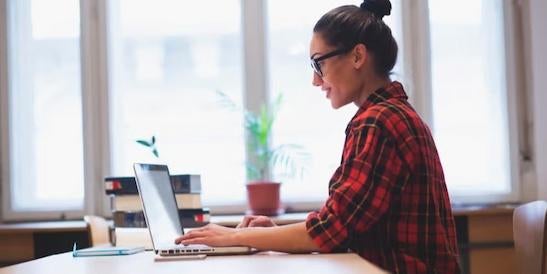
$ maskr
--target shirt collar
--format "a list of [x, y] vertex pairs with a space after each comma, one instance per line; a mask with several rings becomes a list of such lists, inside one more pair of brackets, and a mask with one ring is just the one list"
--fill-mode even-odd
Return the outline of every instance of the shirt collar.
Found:
[[409, 98], [405, 92], [401, 83], [397, 81], [393, 81], [385, 87], [383, 87], [373, 92], [365, 101], [360, 107], [355, 116], [357, 116], [364, 111], [370, 107], [381, 102], [386, 101], [390, 99], [397, 99], [406, 100]]
[[367, 109], [371, 106], [387, 100], [392, 98], [397, 99], [407, 100], [408, 97], [403, 88], [401, 83], [397, 82], [398, 81], [393, 81], [385, 87], [380, 88], [371, 94], [361, 106], [359, 110], [363, 111]]
[[409, 98], [405, 92], [401, 83], [397, 81], [394, 81], [384, 87], [380, 88], [372, 93], [359, 108], [358, 110], [351, 120], [346, 130], [346, 134], [352, 122], [370, 107], [377, 104], [390, 99], [395, 99], [406, 100]]

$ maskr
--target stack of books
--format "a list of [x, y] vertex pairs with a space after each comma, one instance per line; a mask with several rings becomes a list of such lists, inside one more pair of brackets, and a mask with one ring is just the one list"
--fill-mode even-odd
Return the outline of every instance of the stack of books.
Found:
[[[128, 242], [121, 243], [125, 236], [130, 234], [135, 235], [142, 234], [136, 238], [143, 238], [147, 241], [148, 235], [142, 205], [134, 177], [108, 177], [104, 179], [106, 193], [109, 197], [113, 220], [113, 228], [111, 232], [111, 240], [114, 245], [124, 244], [128, 244]], [[201, 179], [199, 175], [194, 175], [185, 174], [181, 175], [171, 175], [171, 183], [173, 187], [178, 208], [179, 216], [183, 227], [188, 228], [199, 227], [208, 224], [210, 219], [210, 212], [208, 208], [203, 208], [201, 198]]]

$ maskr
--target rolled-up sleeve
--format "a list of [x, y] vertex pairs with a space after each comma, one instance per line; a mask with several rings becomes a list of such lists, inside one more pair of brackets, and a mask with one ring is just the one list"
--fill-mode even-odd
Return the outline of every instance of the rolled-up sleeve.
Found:
[[364, 233], [380, 219], [389, 208], [392, 196], [401, 190], [407, 178], [402, 175], [403, 163], [396, 150], [393, 141], [386, 137], [375, 123], [370, 123], [351, 130], [345, 144], [342, 163], [337, 169], [331, 179], [328, 199], [320, 211], [310, 213], [306, 219], [307, 232], [322, 252], [332, 252], [347, 249], [350, 240], [350, 235], [357, 233]]

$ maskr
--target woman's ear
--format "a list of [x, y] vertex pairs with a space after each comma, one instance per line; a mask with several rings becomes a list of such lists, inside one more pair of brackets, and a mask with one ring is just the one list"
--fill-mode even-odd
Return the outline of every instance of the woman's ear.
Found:
[[355, 46], [353, 50], [353, 58], [352, 62], [355, 69], [359, 69], [364, 66], [364, 65], [368, 58], [368, 53], [367, 49], [365, 45], [360, 43]]

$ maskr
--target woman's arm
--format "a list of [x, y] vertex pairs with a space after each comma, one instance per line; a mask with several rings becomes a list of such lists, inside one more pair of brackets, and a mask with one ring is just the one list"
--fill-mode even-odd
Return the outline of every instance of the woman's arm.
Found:
[[237, 241], [246, 246], [250, 246], [262, 250], [271, 250], [285, 252], [301, 253], [306, 252], [319, 251], [319, 249], [309, 236], [307, 231], [305, 222], [301, 222], [299, 223], [274, 227], [253, 227], [239, 230], [235, 235]]
[[211, 224], [199, 229], [193, 230], [175, 240], [176, 244], [204, 244], [212, 246], [246, 246], [253, 247], [260, 250], [269, 250], [294, 253], [302, 253], [315, 251], [319, 251], [319, 249], [308, 235], [305, 222], [302, 222], [294, 224], [271, 227], [253, 227], [234, 229]]

